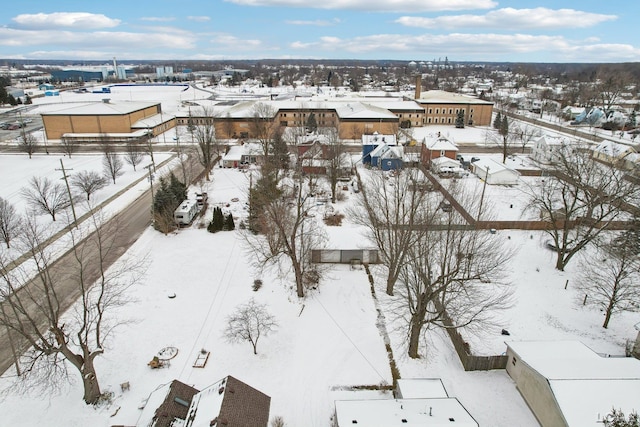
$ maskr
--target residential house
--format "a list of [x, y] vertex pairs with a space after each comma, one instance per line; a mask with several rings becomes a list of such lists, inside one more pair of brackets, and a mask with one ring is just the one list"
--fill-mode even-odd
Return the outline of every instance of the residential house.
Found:
[[270, 404], [270, 397], [230, 375], [200, 391], [176, 380], [159, 387], [151, 393], [135, 427], [173, 427], [177, 426], [192, 427], [268, 427]]
[[635, 156], [629, 156], [637, 153], [633, 147], [629, 145], [617, 143], [609, 140], [604, 140], [593, 148], [593, 157], [601, 162], [617, 166], [618, 167], [629, 170], [634, 168], [635, 164]]
[[438, 133], [436, 137], [425, 138], [422, 143], [421, 152], [421, 163], [427, 167], [430, 167], [432, 159], [442, 157], [446, 157], [455, 160], [458, 152], [458, 147], [450, 140]]
[[371, 164], [372, 159], [370, 153], [377, 147], [381, 144], [387, 144], [393, 146], [397, 145], [396, 134], [391, 134], [385, 135], [375, 132], [372, 134], [364, 134], [361, 136], [362, 146], [362, 164]]
[[547, 164], [552, 163], [558, 159], [563, 150], [567, 149], [571, 144], [569, 140], [563, 137], [544, 135], [534, 141], [531, 157], [537, 162]]
[[198, 390], [177, 380], [171, 382], [160, 386], [150, 394], [136, 424], [137, 427], [172, 427], [177, 419], [179, 421], [186, 418], [193, 397], [198, 391]]
[[607, 357], [598, 354], [579, 341], [537, 341], [521, 342], [511, 341], [506, 343], [508, 360], [506, 370], [542, 427], [599, 427], [603, 425], [603, 418], [615, 408], [627, 414], [640, 411], [640, 360], [628, 357]]
[[237, 379], [231, 376], [227, 376], [194, 395], [185, 421], [184, 427], [268, 427], [271, 398], [265, 394]]

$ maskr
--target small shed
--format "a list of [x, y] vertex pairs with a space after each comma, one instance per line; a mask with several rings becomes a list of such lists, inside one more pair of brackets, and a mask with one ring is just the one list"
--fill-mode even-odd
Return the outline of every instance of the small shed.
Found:
[[445, 156], [432, 159], [431, 164], [431, 170], [437, 174], [446, 171], [463, 172], [464, 170], [460, 162]]
[[501, 163], [489, 158], [485, 158], [474, 162], [471, 164], [472, 172], [489, 185], [516, 185], [520, 176], [519, 172], [506, 166]]

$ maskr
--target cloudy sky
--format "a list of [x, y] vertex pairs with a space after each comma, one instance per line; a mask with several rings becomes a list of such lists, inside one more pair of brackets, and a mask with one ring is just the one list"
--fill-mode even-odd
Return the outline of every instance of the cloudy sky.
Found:
[[120, 60], [147, 59], [238, 59], [295, 58], [432, 60], [445, 57], [453, 61], [598, 62], [640, 61], [639, 0], [634, 0], [366, 0], [139, 0], [77, 1], [23, 0], [4, 2], [0, 11], [0, 58], [42, 59], [108, 60], [115, 56]]

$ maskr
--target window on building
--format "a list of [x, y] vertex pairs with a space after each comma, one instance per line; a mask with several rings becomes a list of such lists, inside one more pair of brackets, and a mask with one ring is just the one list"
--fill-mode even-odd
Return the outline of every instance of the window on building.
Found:
[[430, 113], [428, 114], [432, 114], [433, 113], [432, 108], [429, 108], [428, 112]]
[[280, 121], [280, 126], [286, 127], [288, 123], [287, 121]]

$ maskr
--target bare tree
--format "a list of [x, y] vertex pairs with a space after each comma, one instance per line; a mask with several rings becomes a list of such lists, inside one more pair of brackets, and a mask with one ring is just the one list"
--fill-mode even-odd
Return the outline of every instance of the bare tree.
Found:
[[56, 214], [60, 211], [69, 207], [71, 204], [68, 193], [64, 185], [60, 183], [55, 183], [47, 177], [32, 177], [29, 181], [29, 186], [21, 188], [21, 194], [32, 208], [38, 213], [51, 215], [53, 221], [56, 221]]
[[124, 173], [123, 168], [124, 167], [122, 159], [115, 151], [113, 147], [109, 144], [105, 144], [103, 147], [103, 157], [102, 162], [103, 166], [104, 174], [113, 181], [113, 185], [116, 183], [116, 179]]
[[[279, 266], [283, 274], [289, 270], [293, 271], [295, 279], [297, 296], [301, 298], [305, 296], [305, 290], [310, 287], [315, 287], [320, 280], [321, 272], [319, 267], [311, 263], [311, 249], [321, 249], [326, 243], [326, 236], [324, 230], [310, 212], [313, 206], [303, 189], [305, 185], [300, 174], [297, 179], [289, 185], [285, 185], [278, 189], [274, 188], [274, 184], [263, 187], [265, 191], [261, 192], [254, 190], [250, 196], [256, 229], [262, 234], [256, 234], [248, 230], [244, 233], [245, 240], [255, 255], [256, 267], [261, 268], [274, 264]], [[256, 213], [256, 204], [260, 207]], [[267, 180], [273, 179], [269, 174]]]
[[418, 178], [418, 171], [407, 169], [387, 180], [385, 175], [381, 170], [370, 171], [370, 175], [360, 184], [362, 196], [355, 201], [350, 216], [355, 223], [364, 227], [368, 238], [377, 245], [381, 258], [387, 269], [386, 291], [388, 295], [393, 295], [396, 282], [407, 257], [409, 248], [419, 239], [420, 229], [433, 213], [423, 210], [426, 195], [424, 181]]
[[624, 71], [607, 69], [603, 69], [597, 74], [595, 88], [596, 95], [605, 112], [609, 112], [614, 105], [618, 102], [623, 92], [627, 90], [627, 86], [631, 84], [632, 78], [629, 73]]
[[275, 108], [268, 104], [262, 102], [258, 102], [253, 107], [251, 120], [249, 124], [249, 127], [252, 137], [257, 139], [262, 147], [264, 158], [265, 160], [271, 157], [272, 140], [276, 126], [274, 122], [274, 118], [277, 112]]
[[541, 218], [549, 224], [545, 231], [552, 238], [552, 247], [557, 251], [556, 269], [563, 271], [565, 267], [572, 257], [608, 229], [612, 222], [617, 220], [625, 213], [625, 209], [633, 209], [627, 202], [637, 200], [640, 190], [636, 185], [625, 179], [625, 173], [611, 164], [604, 164], [593, 159], [591, 150], [587, 147], [577, 144], [556, 152], [555, 160], [545, 172], [546, 176], [525, 188], [529, 198], [528, 208], [540, 214]]
[[72, 155], [72, 154], [76, 152], [78, 148], [78, 142], [74, 138], [70, 138], [62, 136], [61, 140], [61, 144], [63, 153], [67, 155], [70, 159]]
[[202, 124], [194, 125], [193, 136], [197, 145], [196, 155], [199, 162], [203, 167], [205, 171], [207, 181], [210, 181], [210, 173], [216, 159], [220, 154], [220, 149], [216, 137], [216, 130], [214, 124], [213, 114], [205, 107], [203, 113], [206, 121]]
[[257, 354], [257, 347], [260, 337], [265, 336], [277, 329], [277, 323], [275, 317], [268, 312], [266, 305], [257, 303], [252, 297], [246, 304], [238, 305], [234, 311], [227, 319], [227, 326], [223, 334], [229, 343], [237, 343], [243, 341], [247, 341], [251, 343], [254, 354]]
[[17, 214], [15, 207], [6, 200], [0, 197], [0, 239], [5, 243], [7, 248], [10, 249], [10, 243], [19, 233], [22, 220], [19, 214]]
[[577, 287], [584, 296], [580, 295], [580, 299], [583, 303], [595, 306], [604, 311], [605, 316], [603, 328], [607, 328], [613, 314], [624, 311], [637, 311], [640, 304], [640, 262], [638, 258], [638, 234], [627, 232], [614, 241], [596, 246], [595, 250], [589, 253], [581, 260]]
[[33, 134], [25, 131], [24, 125], [23, 124], [21, 135], [19, 139], [19, 144], [20, 150], [28, 154], [29, 158], [31, 159], [33, 154], [36, 152], [39, 142]]
[[522, 153], [524, 153], [526, 147], [530, 145], [533, 140], [542, 136], [542, 132], [539, 127], [528, 124], [522, 124], [513, 132], [516, 132], [518, 138], [522, 149]]
[[457, 213], [453, 211], [441, 216], [433, 215], [418, 239], [408, 248], [406, 261], [400, 268], [397, 303], [401, 306], [397, 310], [407, 322], [408, 332], [408, 355], [413, 358], [419, 357], [420, 339], [430, 327], [451, 328], [464, 328], [469, 332], [490, 326], [496, 310], [507, 308], [510, 304], [511, 290], [505, 280], [505, 271], [512, 254], [499, 238], [487, 230], [474, 230], [457, 226]]
[[80, 171], [71, 177], [71, 182], [73, 186], [83, 192], [86, 196], [87, 201], [89, 201], [92, 194], [105, 187], [108, 183], [107, 178], [95, 171]]
[[325, 151], [325, 157], [326, 173], [329, 183], [331, 191], [331, 198], [333, 204], [336, 200], [336, 191], [338, 180], [344, 173], [345, 168], [350, 167], [349, 158], [344, 143], [339, 137], [338, 130], [334, 127], [327, 128], [323, 128], [321, 132], [326, 138], [327, 145]]
[[516, 122], [508, 117], [506, 113], [502, 113], [500, 122], [497, 128], [486, 131], [486, 139], [488, 143], [500, 148], [503, 159], [503, 163], [505, 163], [507, 158], [513, 150], [513, 147], [519, 144], [521, 134]]
[[140, 145], [136, 142], [129, 141], [126, 145], [125, 161], [131, 165], [135, 171], [137, 166], [143, 161], [144, 157], [143, 153], [142, 153]]
[[[0, 324], [21, 340], [27, 350], [20, 359], [21, 375], [17, 384], [25, 382], [49, 390], [59, 388], [64, 382], [72, 379], [72, 372], [76, 371], [82, 382], [84, 390], [83, 400], [88, 404], [96, 404], [102, 395], [94, 362], [96, 358], [104, 352], [109, 338], [122, 320], [113, 315], [113, 310], [129, 302], [129, 296], [125, 294], [129, 288], [139, 282], [144, 272], [144, 259], [133, 262], [127, 259], [121, 259], [111, 266], [109, 260], [117, 259], [119, 249], [115, 239], [121, 230], [116, 223], [104, 224], [101, 218], [93, 216], [91, 220], [91, 230], [84, 234], [74, 229], [69, 230], [73, 245], [71, 260], [60, 265], [54, 265], [54, 251], [44, 243], [49, 236], [32, 217], [27, 221], [20, 238], [20, 250], [30, 254], [33, 271], [22, 266], [11, 270], [5, 260], [0, 260], [0, 294], [3, 308], [0, 312]], [[78, 300], [65, 312], [69, 296]]]

